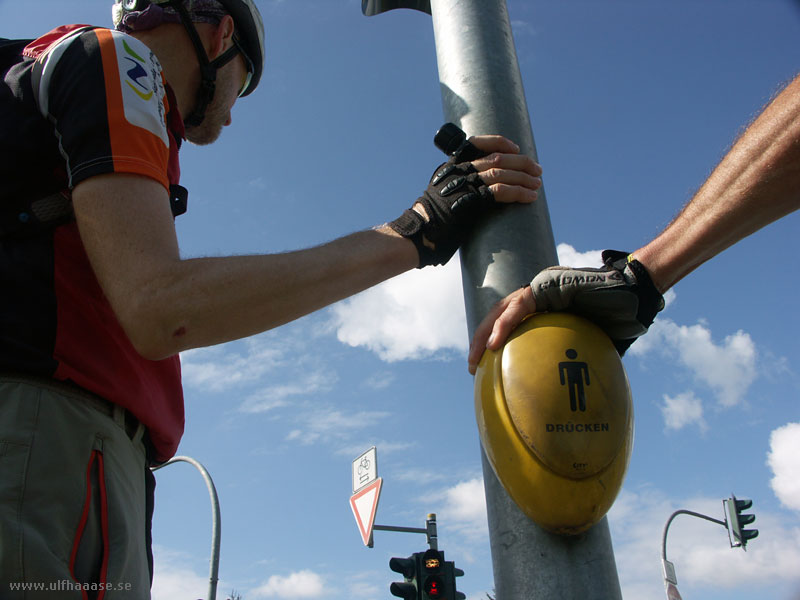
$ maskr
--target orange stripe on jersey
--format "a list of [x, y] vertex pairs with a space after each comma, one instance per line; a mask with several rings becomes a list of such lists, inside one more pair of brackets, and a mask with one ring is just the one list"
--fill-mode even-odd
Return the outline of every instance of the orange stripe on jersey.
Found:
[[[146, 102], [154, 103], [161, 102], [160, 98], [138, 92], [130, 79], [130, 73], [141, 73], [144, 78], [147, 72], [137, 60], [140, 56], [122, 39], [115, 41], [113, 32], [103, 29], [95, 30], [101, 52], [107, 102], [109, 138], [111, 146], [114, 172], [139, 174], [155, 179], [169, 191], [169, 182], [167, 176], [167, 167], [169, 159], [169, 148], [163, 139], [145, 127], [132, 123], [128, 116], [144, 114], [149, 108], [144, 108]], [[134, 67], [126, 73], [121, 65], [126, 59]], [[129, 52], [130, 56], [124, 55], [121, 60], [119, 53], [120, 46]], [[125, 93], [126, 86], [130, 87], [135, 94]], [[154, 121], [159, 115], [150, 115]]]

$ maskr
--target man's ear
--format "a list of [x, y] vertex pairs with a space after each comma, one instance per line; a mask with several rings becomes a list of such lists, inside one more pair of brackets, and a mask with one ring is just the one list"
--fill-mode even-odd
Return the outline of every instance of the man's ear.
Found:
[[233, 18], [229, 15], [225, 15], [220, 22], [214, 31], [213, 34], [209, 51], [209, 60], [212, 61], [227, 50], [233, 43], [232, 39], [235, 29]]

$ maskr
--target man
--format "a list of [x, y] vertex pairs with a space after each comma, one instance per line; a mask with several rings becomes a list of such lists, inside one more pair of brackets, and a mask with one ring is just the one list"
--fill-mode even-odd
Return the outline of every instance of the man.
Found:
[[485, 348], [496, 350], [504, 343], [510, 333], [526, 316], [540, 311], [569, 310], [592, 319], [605, 329], [622, 355], [639, 335], [645, 333], [663, 304], [662, 294], [703, 263], [750, 234], [800, 208], [800, 76], [797, 76], [763, 111], [748, 128], [673, 222], [656, 238], [631, 254], [607, 251], [603, 255], [606, 266], [602, 269], [555, 267], [540, 272], [529, 285], [512, 293], [495, 306], [476, 329], [471, 345], [468, 360], [470, 372], [474, 373]]
[[173, 456], [183, 430], [183, 403], [177, 354], [183, 350], [244, 337], [278, 326], [414, 267], [446, 263], [480, 216], [497, 202], [532, 202], [540, 185], [541, 169], [511, 142], [499, 136], [481, 136], [472, 141], [487, 157], [466, 163], [464, 149], [435, 174], [422, 197], [397, 220], [311, 249], [284, 254], [190, 259], [180, 258], [173, 218], [185, 208], [185, 192], [179, 184], [178, 150], [183, 137], [199, 145], [214, 142], [229, 123], [236, 98], [253, 93], [263, 71], [264, 49], [262, 20], [252, 0], [121, 0], [114, 5], [115, 30], [67, 25], [36, 40], [0, 42], [0, 104], [3, 188], [0, 197], [0, 419], [0, 597], [61, 598], [148, 598], [152, 572], [149, 536], [153, 481], [147, 466]]

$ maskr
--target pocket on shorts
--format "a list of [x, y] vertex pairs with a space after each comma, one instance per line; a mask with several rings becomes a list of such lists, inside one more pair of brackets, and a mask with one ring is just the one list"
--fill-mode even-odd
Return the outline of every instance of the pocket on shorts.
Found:
[[30, 445], [12, 441], [0, 440], [0, 575], [0, 579], [13, 582], [22, 580], [22, 534], [21, 509], [27, 468], [30, 450]]
[[[73, 542], [69, 565], [70, 572], [74, 580], [82, 584], [90, 584], [95, 586], [91, 589], [104, 589], [107, 577], [109, 550], [108, 521], [108, 512], [102, 443], [99, 439], [90, 456], [86, 470], [86, 490], [83, 508]], [[103, 597], [102, 593], [97, 597]]]

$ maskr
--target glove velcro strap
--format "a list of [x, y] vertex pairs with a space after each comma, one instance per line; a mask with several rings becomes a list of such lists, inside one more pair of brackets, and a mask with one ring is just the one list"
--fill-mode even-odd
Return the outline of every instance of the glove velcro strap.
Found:
[[662, 295], [657, 289], [645, 267], [638, 260], [632, 259], [632, 255], [626, 252], [614, 250], [603, 250], [602, 257], [605, 265], [624, 273], [627, 269], [633, 276], [637, 295], [639, 299], [639, 307], [636, 319], [646, 327], [650, 326], [653, 322], [657, 313], [664, 309], [665, 303]]
[[665, 302], [663, 296], [655, 286], [649, 274], [644, 266], [639, 261], [634, 259], [627, 263], [627, 268], [631, 270], [636, 278], [638, 289], [638, 295], [640, 300], [637, 314], [637, 318], [645, 327], [649, 327], [653, 322], [656, 316], [665, 306]]
[[430, 250], [425, 244], [423, 229], [425, 221], [421, 215], [412, 209], [406, 209], [399, 218], [387, 224], [394, 231], [413, 242], [420, 257], [420, 262], [417, 267], [418, 268], [425, 266], [422, 262], [422, 256]]

